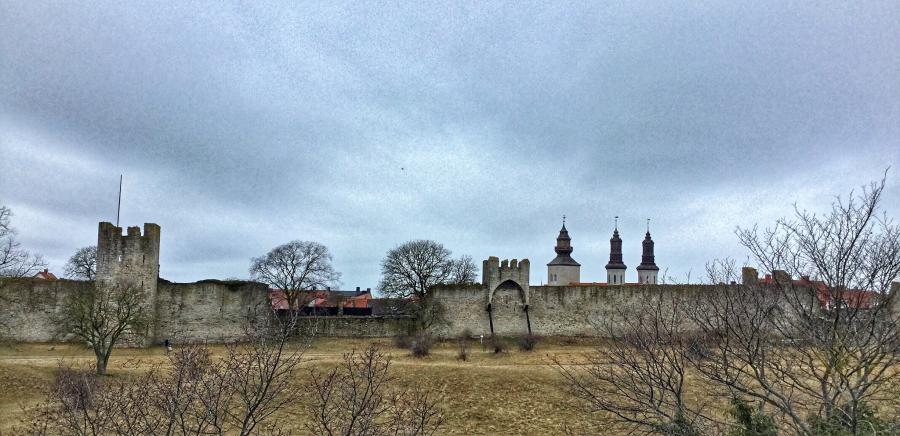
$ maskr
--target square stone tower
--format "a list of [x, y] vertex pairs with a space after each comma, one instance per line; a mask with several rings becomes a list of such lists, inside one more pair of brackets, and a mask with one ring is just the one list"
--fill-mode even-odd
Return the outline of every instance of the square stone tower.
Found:
[[[143, 234], [138, 226], [128, 227], [127, 234], [123, 236], [122, 229], [108, 222], [100, 222], [99, 226], [97, 250], [97, 285], [130, 286], [143, 290], [147, 297], [147, 303], [144, 310], [149, 310], [152, 316], [155, 309], [159, 271], [160, 225], [145, 222]], [[145, 338], [152, 338], [154, 333], [152, 327], [148, 327]]]

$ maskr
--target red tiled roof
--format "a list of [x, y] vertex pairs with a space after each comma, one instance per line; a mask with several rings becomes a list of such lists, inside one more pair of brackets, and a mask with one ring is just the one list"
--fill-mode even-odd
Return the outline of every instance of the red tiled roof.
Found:
[[[372, 298], [371, 291], [362, 291], [355, 295], [347, 297], [342, 295], [348, 293], [344, 291], [311, 290], [309, 291], [301, 291], [301, 298], [294, 304], [298, 306], [321, 307], [338, 307], [337, 302], [341, 301], [343, 307], [354, 308], [365, 308], [369, 307], [369, 302]], [[269, 293], [269, 298], [274, 309], [279, 310], [284, 310], [288, 309], [288, 304], [286, 296], [283, 290], [279, 289], [271, 289]]]
[[50, 272], [45, 268], [43, 271], [39, 272], [33, 276], [35, 278], [47, 280], [57, 280], [57, 278], [54, 274]]
[[[878, 292], [857, 289], [835, 290], [830, 290], [825, 282], [816, 280], [811, 280], [805, 276], [798, 280], [791, 280], [794, 285], [811, 287], [815, 289], [817, 299], [821, 308], [825, 308], [829, 309], [833, 307], [835, 300], [840, 300], [842, 305], [851, 309], [871, 309], [876, 303]], [[769, 285], [774, 284], [774, 279], [770, 274], [766, 274], [763, 278], [759, 279], [759, 283]]]

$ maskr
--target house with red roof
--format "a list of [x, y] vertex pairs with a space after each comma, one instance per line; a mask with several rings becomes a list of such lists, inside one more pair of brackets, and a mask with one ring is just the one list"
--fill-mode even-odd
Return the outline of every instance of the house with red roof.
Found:
[[36, 273], [33, 277], [33, 278], [46, 280], [57, 280], [57, 278], [53, 273], [49, 272], [47, 268], [46, 267], [43, 271]]
[[[371, 308], [372, 293], [370, 287], [363, 291], [357, 286], [356, 291], [324, 290], [318, 290], [300, 291], [300, 295], [295, 304], [294, 310], [301, 308], [322, 309], [312, 311], [318, 313], [335, 313], [354, 312], [360, 314]], [[288, 310], [288, 302], [285, 292], [280, 289], [270, 289], [269, 298], [273, 309], [279, 311]]]
[[766, 285], [770, 286], [779, 283], [789, 283], [795, 286], [814, 288], [820, 308], [827, 310], [846, 308], [853, 309], [873, 309], [879, 304], [879, 292], [857, 289], [830, 289], [825, 282], [818, 280], [811, 280], [809, 276], [802, 276], [798, 279], [794, 279], [785, 271], [777, 270], [772, 274], [766, 274], [761, 278], [757, 276], [757, 269], [745, 266], [742, 270], [742, 280], [745, 285], [752, 284]]

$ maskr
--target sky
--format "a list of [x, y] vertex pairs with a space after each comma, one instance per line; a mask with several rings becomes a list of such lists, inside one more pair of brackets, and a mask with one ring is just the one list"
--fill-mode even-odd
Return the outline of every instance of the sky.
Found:
[[124, 175], [120, 222], [124, 227], [153, 221], [161, 226], [161, 278], [182, 282], [213, 278], [247, 278], [250, 259], [291, 240], [313, 240], [328, 246], [345, 289], [378, 287], [381, 260], [389, 249], [411, 239], [432, 239], [479, 262], [489, 256], [532, 260], [531, 284], [542, 284], [564, 214], [583, 281], [604, 281], [614, 217], [618, 215], [628, 281], [634, 281], [648, 217], [661, 272], [678, 281], [697, 280], [709, 260], [728, 257], [752, 265], [734, 233], [735, 227], [766, 226], [798, 209], [825, 211], [834, 198], [888, 174], [883, 207], [893, 217], [900, 207], [900, 1], [803, 2], [763, 1], [483, 2], [67, 2], [0, 0], [0, 203], [12, 208], [19, 240], [61, 276], [66, 259], [80, 247], [96, 244], [98, 221], [115, 222], [119, 176]]

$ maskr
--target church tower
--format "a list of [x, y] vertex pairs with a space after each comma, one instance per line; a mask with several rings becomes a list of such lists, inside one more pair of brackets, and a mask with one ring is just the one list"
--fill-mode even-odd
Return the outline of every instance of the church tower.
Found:
[[617, 216], [616, 218], [616, 225], [611, 239], [610, 240], [610, 253], [609, 262], [606, 266], [607, 276], [607, 284], [612, 285], [620, 285], [624, 283], [624, 278], [627, 267], [623, 262], [622, 243], [617, 227]]
[[638, 272], [638, 279], [640, 284], [657, 284], [657, 277], [659, 269], [655, 263], [654, 248], [654, 244], [649, 231], [649, 218], [648, 220], [648, 226], [644, 241], [642, 242], [643, 247], [642, 262], [637, 268]]
[[557, 255], [548, 265], [548, 285], [564, 286], [573, 283], [580, 282], [580, 264], [575, 261], [571, 256], [573, 249], [571, 245], [571, 239], [565, 226], [565, 217], [563, 217], [563, 225], [557, 238], [557, 243], [555, 249]]

